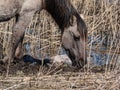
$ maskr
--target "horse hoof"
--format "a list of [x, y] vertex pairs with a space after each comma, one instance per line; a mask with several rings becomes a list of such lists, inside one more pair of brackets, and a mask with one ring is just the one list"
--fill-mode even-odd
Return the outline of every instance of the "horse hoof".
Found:
[[2, 62], [4, 63], [7, 63], [9, 59], [7, 56], [6, 57], [5, 56], [3, 60], [2, 58]]
[[18, 60], [22, 59], [23, 55], [15, 55], [14, 59], [18, 59]]
[[[9, 63], [13, 62], [13, 59], [9, 59], [9, 57], [5, 56], [7, 57], [3, 57], [5, 58], [0, 61], [4, 63]], [[10, 60], [10, 61], [9, 62], [9, 60]]]

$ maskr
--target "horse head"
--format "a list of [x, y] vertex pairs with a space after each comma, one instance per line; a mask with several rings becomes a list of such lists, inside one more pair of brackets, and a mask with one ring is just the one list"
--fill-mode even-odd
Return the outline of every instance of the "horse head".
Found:
[[80, 23], [75, 22], [73, 25], [65, 29], [62, 36], [62, 44], [64, 48], [66, 51], [66, 52], [71, 60], [72, 61], [72, 65], [75, 66], [77, 65], [77, 67], [81, 67], [80, 68], [84, 66], [87, 62], [87, 58], [86, 47], [86, 36], [87, 36], [85, 31], [84, 34], [81, 34], [81, 30], [79, 29], [82, 29], [80, 25], [78, 24]]

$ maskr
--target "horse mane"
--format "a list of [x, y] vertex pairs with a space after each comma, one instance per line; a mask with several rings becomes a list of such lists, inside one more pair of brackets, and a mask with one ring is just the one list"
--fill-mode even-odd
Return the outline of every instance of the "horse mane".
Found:
[[45, 0], [46, 8], [46, 9], [51, 15], [54, 19], [60, 28], [63, 29], [66, 27], [69, 27], [70, 25], [70, 19], [73, 15], [73, 11], [72, 6], [70, 0]]
[[81, 37], [87, 37], [87, 29], [85, 23], [81, 17], [80, 16], [76, 9], [74, 8], [70, 1], [71, 0], [45, 0], [45, 8], [47, 11], [48, 12], [49, 12], [54, 19], [56, 23], [57, 23], [59, 27], [62, 31], [63, 32], [64, 32], [63, 30], [68, 27], [72, 25], [71, 19], [72, 21], [73, 16], [75, 16], [77, 20], [77, 25], [79, 25], [78, 29], [81, 35]]

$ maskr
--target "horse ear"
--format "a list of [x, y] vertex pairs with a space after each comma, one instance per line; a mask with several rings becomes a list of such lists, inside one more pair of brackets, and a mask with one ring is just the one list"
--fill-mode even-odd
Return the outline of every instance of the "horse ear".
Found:
[[77, 20], [75, 16], [73, 16], [75, 15], [71, 16], [70, 21], [70, 25], [73, 26], [75, 25]]

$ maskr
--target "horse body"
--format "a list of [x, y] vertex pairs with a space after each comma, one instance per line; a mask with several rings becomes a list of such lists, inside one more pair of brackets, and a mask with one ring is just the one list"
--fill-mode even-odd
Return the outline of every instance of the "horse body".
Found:
[[20, 11], [22, 4], [24, 0], [0, 0], [0, 22], [5, 21], [6, 21], [12, 18]]
[[32, 0], [0, 0], [0, 22], [9, 20], [10, 19], [14, 17], [18, 14], [21, 15], [28, 12], [34, 11], [35, 12], [41, 9], [42, 7], [41, 8], [42, 4], [42, 1], [44, 0], [34, 0], [36, 1]]
[[[84, 22], [81, 18], [77, 11], [73, 6], [70, 1], [71, 0], [0, 0], [0, 22], [9, 20], [10, 19], [13, 17], [15, 17], [17, 18], [16, 23], [13, 28], [12, 40], [11, 43], [8, 58], [9, 62], [13, 61], [13, 59], [15, 55], [16, 50], [18, 47], [18, 45], [20, 49], [21, 48], [22, 42], [23, 40], [26, 27], [28, 26], [31, 20], [35, 13], [39, 11], [39, 12], [44, 9], [49, 12], [56, 22], [61, 30], [62, 34], [61, 36], [63, 36], [65, 35], [64, 32], [65, 31], [69, 31], [70, 27], [72, 27], [73, 23], [72, 20], [75, 15], [76, 18], [76, 28], [70, 28], [75, 32], [71, 32], [75, 35], [68, 35], [68, 37], [69, 37], [67, 41], [68, 43], [64, 43], [64, 39], [62, 39], [62, 42], [65, 49], [69, 49], [69, 53], [71, 54], [68, 54], [73, 63], [75, 58], [79, 60], [77, 60], [78, 62], [81, 57], [84, 61], [84, 57], [86, 56], [82, 50], [85, 49], [83, 45], [81, 43], [85, 42], [86, 40], [87, 34], [87, 30], [86, 26]], [[77, 41], [72, 37], [80, 37]], [[74, 30], [77, 30], [77, 33], [75, 33], [76, 31]], [[71, 50], [72, 47], [74, 50], [73, 49]], [[69, 32], [65, 32], [67, 33]], [[70, 42], [68, 42], [69, 40]], [[75, 49], [74, 47], [76, 47]], [[70, 41], [71, 40], [73, 41]], [[77, 45], [74, 45], [75, 44]], [[84, 49], [81, 49], [82, 48]], [[76, 50], [77, 49], [79, 50]]]

